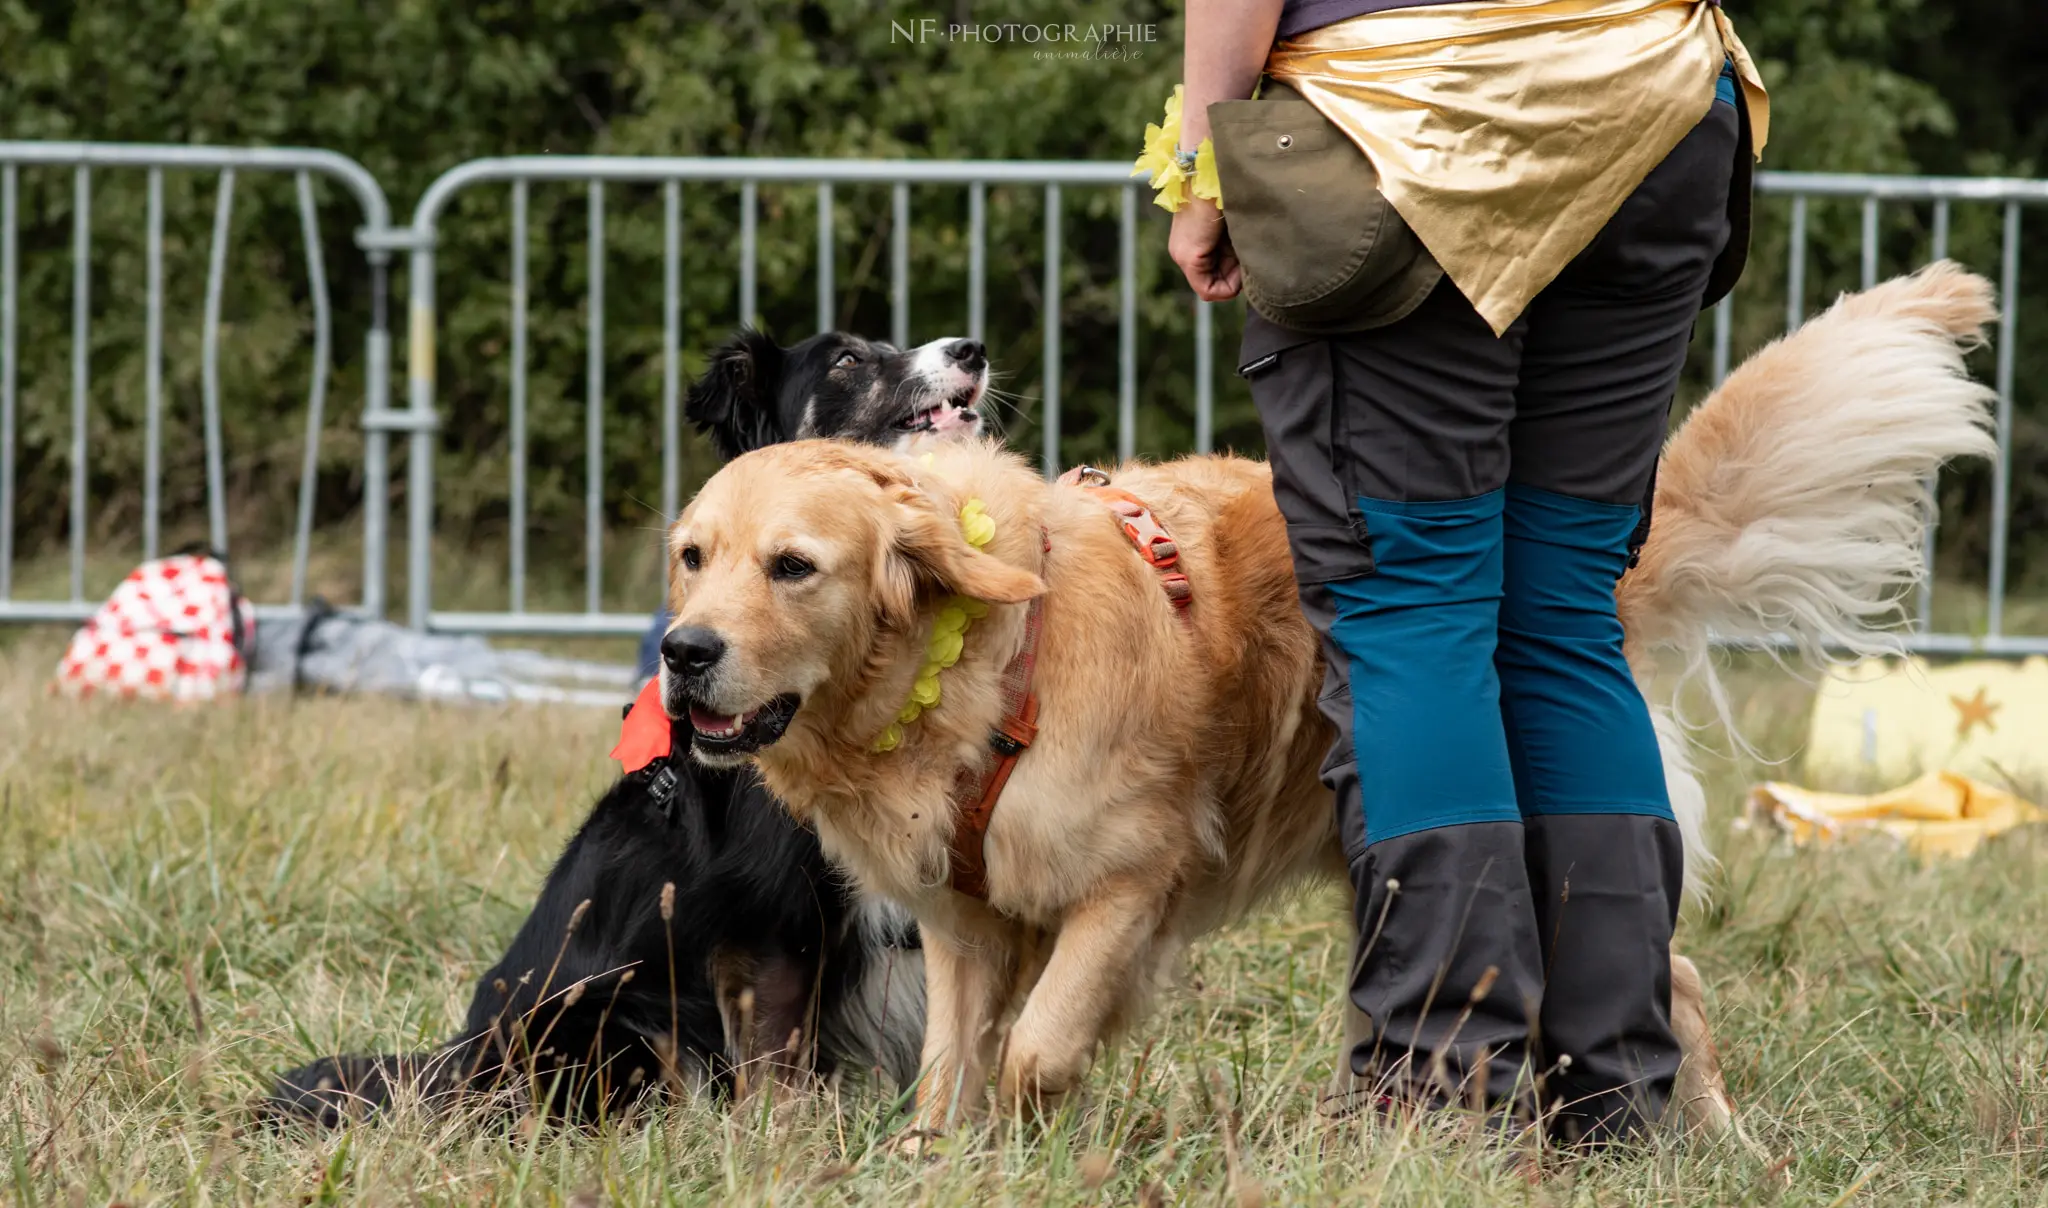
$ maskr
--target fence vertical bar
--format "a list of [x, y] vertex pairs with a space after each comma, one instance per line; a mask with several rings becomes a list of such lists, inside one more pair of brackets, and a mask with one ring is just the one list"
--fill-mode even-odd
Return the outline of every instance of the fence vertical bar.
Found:
[[2011, 477], [2011, 447], [2013, 420], [2021, 222], [2020, 203], [2012, 200], [2005, 206], [2000, 277], [2000, 327], [1996, 360], [1996, 432], [1998, 444], [1993, 482], [1991, 551], [1987, 630], [1991, 637], [2001, 636], [2007, 579]]
[[1803, 323], [1806, 261], [1807, 197], [1803, 194], [1795, 194], [1792, 200], [1791, 225], [1788, 256], [1787, 313], [1787, 332], [1795, 330]]
[[[1939, 518], [1938, 470], [1929, 474], [1925, 481], [1927, 522], [1923, 538], [1923, 576], [1918, 586], [1916, 606], [1916, 628], [1922, 633], [1932, 632], [1932, 612]], [[1945, 198], [1934, 202], [1930, 260], [1939, 261], [1948, 258], [1951, 221], [1951, 203]]]
[[909, 280], [908, 253], [910, 210], [908, 184], [898, 181], [892, 188], [891, 261], [891, 341], [899, 348], [907, 348], [909, 341]]
[[833, 223], [834, 200], [832, 183], [822, 181], [817, 187], [818, 212], [817, 223], [817, 270], [816, 329], [820, 333], [832, 330], [835, 325], [834, 285], [835, 253]]
[[604, 183], [593, 180], [588, 187], [588, 305], [587, 366], [585, 535], [586, 539], [586, 611], [594, 614], [601, 611], [602, 553], [604, 334]]
[[985, 332], [986, 272], [986, 182], [976, 181], [969, 186], [969, 262], [968, 337], [976, 341], [983, 341]]
[[522, 178], [511, 182], [511, 239], [509, 412], [510, 433], [509, 502], [509, 611], [524, 612], [528, 526], [527, 510], [528, 444], [528, 422], [527, 409], [529, 269], [528, 260], [529, 182]]
[[740, 318], [742, 325], [751, 326], [757, 322], [757, 290], [758, 188], [756, 182], [749, 180], [741, 184], [741, 221]]
[[151, 168], [147, 177], [145, 340], [145, 442], [143, 540], [143, 559], [155, 559], [159, 554], [161, 498], [163, 275], [162, 271], [163, 203], [163, 176], [161, 168]]
[[1198, 299], [1194, 302], [1196, 354], [1195, 373], [1195, 426], [1194, 439], [1197, 453], [1211, 453], [1213, 446], [1214, 375], [1213, 326], [1213, 312], [1211, 303]]
[[11, 163], [0, 167], [0, 600], [11, 599], [15, 486], [17, 251], [16, 232], [17, 204], [17, 167]]
[[1860, 242], [1861, 264], [1861, 288], [1868, 290], [1877, 284], [1878, 266], [1879, 203], [1877, 198], [1873, 196], [1864, 198], [1861, 208], [1861, 231]]
[[1712, 383], [1717, 387], [1725, 380], [1730, 371], [1732, 355], [1732, 318], [1733, 296], [1732, 292], [1722, 298], [1715, 308], [1713, 328], [1712, 363]]
[[70, 600], [83, 601], [86, 515], [86, 432], [89, 374], [91, 173], [88, 167], [78, 167], [74, 174], [73, 307], [71, 380], [70, 501]]
[[307, 261], [308, 284], [314, 319], [313, 365], [308, 390], [308, 408], [292, 566], [290, 602], [295, 608], [304, 602], [314, 510], [317, 499], [318, 462], [331, 353], [331, 308], [318, 223], [317, 207], [310, 176], [302, 170], [295, 175]]
[[[672, 180], [664, 184], [664, 254], [663, 258], [664, 306], [662, 425], [662, 482], [660, 503], [663, 525], [673, 522], [679, 510], [680, 476], [680, 378], [681, 306], [680, 262], [681, 218], [680, 182]], [[657, 564], [659, 573], [666, 579], [665, 560]]]
[[228, 549], [221, 415], [219, 363], [219, 332], [235, 174], [231, 167], [220, 171], [205, 297], [202, 344], [202, 391], [209, 543], [215, 554], [224, 555]]
[[365, 343], [363, 571], [362, 604], [366, 616], [381, 620], [386, 612], [389, 527], [389, 434], [388, 430], [390, 353], [389, 302], [389, 252], [378, 248], [369, 252], [372, 314]]
[[436, 254], [431, 237], [421, 238], [418, 229], [409, 255], [408, 376], [408, 409], [407, 610], [409, 627], [420, 632], [429, 628], [432, 604], [432, 542], [435, 479], [434, 462], [436, 447], [434, 394], [437, 363]]
[[1136, 423], [1136, 242], [1137, 192], [1126, 186], [1120, 190], [1119, 243], [1119, 369], [1117, 450], [1120, 461], [1135, 457]]
[[1063, 205], [1060, 184], [1050, 183], [1045, 186], [1044, 218], [1043, 317], [1041, 402], [1042, 468], [1047, 478], [1055, 478], [1060, 473], [1061, 413], [1061, 307], [1062, 215]]

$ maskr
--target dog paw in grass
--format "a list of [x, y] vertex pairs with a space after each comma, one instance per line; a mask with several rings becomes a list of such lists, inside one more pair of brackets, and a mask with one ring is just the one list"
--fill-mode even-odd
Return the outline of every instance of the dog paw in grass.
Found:
[[895, 1156], [914, 1161], [930, 1160], [938, 1155], [938, 1145], [945, 1135], [942, 1131], [923, 1128], [912, 1128], [906, 1130], [888, 1143], [888, 1151]]

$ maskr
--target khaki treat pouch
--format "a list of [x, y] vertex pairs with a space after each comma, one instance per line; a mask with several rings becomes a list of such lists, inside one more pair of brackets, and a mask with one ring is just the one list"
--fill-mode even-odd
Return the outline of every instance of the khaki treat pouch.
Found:
[[1379, 191], [1377, 171], [1351, 140], [1294, 90], [1267, 79], [1258, 100], [1218, 102], [1210, 106], [1211, 133], [1230, 240], [1244, 269], [1246, 299], [1259, 313], [1280, 326], [1315, 334], [1363, 330], [1395, 322], [1416, 308], [1441, 279], [1442, 269]]

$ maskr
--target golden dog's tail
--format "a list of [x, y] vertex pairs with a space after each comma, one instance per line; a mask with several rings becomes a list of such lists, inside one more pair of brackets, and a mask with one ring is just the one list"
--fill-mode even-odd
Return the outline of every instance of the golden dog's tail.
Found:
[[[1617, 595], [1639, 677], [1656, 654], [1675, 655], [1686, 679], [1704, 683], [1723, 722], [1731, 713], [1711, 662], [1711, 641], [1793, 648], [1812, 662], [1896, 650], [1902, 600], [1923, 576], [1928, 477], [1951, 458], [1993, 455], [1990, 390], [1968, 377], [1962, 355], [1980, 343], [1997, 310], [1992, 283], [1947, 261], [1839, 300], [1829, 310], [1752, 356], [1689, 416], [1667, 445], [1659, 470], [1651, 532], [1638, 567], [1623, 579]], [[1674, 801], [1686, 826], [1689, 861], [1706, 861], [1700, 826], [1705, 797], [1673, 775]], [[1659, 720], [1669, 770], [1685, 775], [1682, 732], [1668, 715]]]

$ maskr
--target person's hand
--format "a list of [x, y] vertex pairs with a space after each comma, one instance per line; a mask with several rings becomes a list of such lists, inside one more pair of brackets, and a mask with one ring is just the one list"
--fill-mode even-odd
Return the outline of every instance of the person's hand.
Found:
[[1184, 206], [1174, 214], [1169, 241], [1169, 253], [1199, 298], [1213, 303], [1234, 298], [1242, 288], [1242, 268], [1229, 242], [1222, 212], [1213, 201], [1190, 196]]

